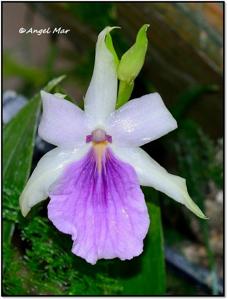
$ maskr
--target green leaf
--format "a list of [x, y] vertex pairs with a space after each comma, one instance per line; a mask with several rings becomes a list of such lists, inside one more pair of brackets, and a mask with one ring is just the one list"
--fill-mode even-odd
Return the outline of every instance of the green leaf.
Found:
[[[50, 92], [55, 88], [56, 88], [58, 84], [62, 82], [66, 77], [66, 75], [63, 75], [58, 77], [48, 82], [48, 84], [42, 89], [45, 90], [46, 92]], [[41, 95], [38, 93], [39, 94], [35, 96], [37, 96]]]
[[[4, 204], [6, 212], [10, 204], [13, 209], [19, 208], [18, 199], [28, 177], [30, 172], [34, 146], [35, 142], [35, 132], [36, 134], [38, 116], [40, 111], [40, 95], [38, 92], [28, 103], [4, 128], [3, 133], [3, 168], [4, 190]], [[4, 230], [5, 234], [4, 239], [9, 241], [12, 234], [12, 223], [8, 221], [8, 222], [4, 224]], [[43, 90], [50, 91], [59, 83], [63, 80], [64, 75], [49, 82]], [[13, 190], [13, 194], [9, 192]]]
[[31, 163], [33, 151], [34, 141], [35, 132], [37, 127], [37, 119], [39, 114], [40, 108], [40, 101], [39, 97], [36, 97], [26, 105], [17, 115], [12, 121], [5, 126], [3, 134], [3, 142], [4, 146], [3, 151], [3, 172], [4, 180], [16, 185], [20, 189], [22, 189], [29, 174]]

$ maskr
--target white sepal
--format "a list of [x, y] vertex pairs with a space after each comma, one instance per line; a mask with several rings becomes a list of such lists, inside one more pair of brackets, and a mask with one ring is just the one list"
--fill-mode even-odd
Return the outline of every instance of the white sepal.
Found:
[[105, 38], [108, 33], [115, 27], [107, 27], [99, 34], [96, 46], [96, 51], [94, 68], [92, 78], [84, 100], [85, 102], [85, 111], [87, 115], [91, 120], [91, 127], [96, 127], [103, 126], [105, 120], [110, 113], [114, 111], [116, 102], [117, 94], [117, 74], [116, 67], [113, 56], [106, 46], [105, 42]]
[[193, 201], [190, 197], [188, 193], [185, 179], [175, 175], [170, 174], [144, 151], [139, 148], [129, 148], [119, 147], [112, 145], [112, 148], [115, 154], [122, 160], [130, 164], [134, 167], [139, 179], [141, 185], [145, 186], [149, 186], [154, 188], [164, 193], [173, 199], [183, 204], [190, 210], [199, 217], [205, 219], [206, 217], [197, 205]]
[[59, 178], [69, 163], [76, 161], [83, 157], [87, 152], [90, 146], [88, 145], [83, 146], [83, 147], [69, 151], [64, 150], [60, 148], [56, 148], [50, 151], [43, 156], [38, 163], [27, 183], [20, 197], [20, 206], [23, 216], [26, 216], [32, 207], [43, 200], [47, 199], [50, 186]]

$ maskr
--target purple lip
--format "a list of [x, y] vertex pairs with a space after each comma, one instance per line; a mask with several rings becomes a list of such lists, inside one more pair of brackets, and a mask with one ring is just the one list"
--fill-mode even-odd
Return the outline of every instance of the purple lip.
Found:
[[88, 152], [84, 158], [69, 165], [61, 178], [57, 181], [49, 194], [51, 200], [48, 206], [48, 214], [49, 218], [58, 229], [63, 232], [72, 236], [73, 242], [72, 252], [77, 255], [85, 259], [92, 264], [95, 264], [97, 260], [102, 258], [109, 259], [118, 257], [122, 260], [129, 259], [139, 255], [143, 250], [143, 240], [148, 230], [149, 222], [149, 218], [143, 194], [140, 188], [136, 174], [134, 170], [130, 165], [119, 160], [107, 146], [103, 152], [101, 171], [98, 171], [96, 153], [93, 148]]

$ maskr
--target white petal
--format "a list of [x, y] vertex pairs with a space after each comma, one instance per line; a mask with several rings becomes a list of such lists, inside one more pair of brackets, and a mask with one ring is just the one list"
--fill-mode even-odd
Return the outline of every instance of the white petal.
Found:
[[145, 186], [149, 186], [154, 188], [164, 193], [173, 199], [183, 204], [200, 218], [206, 218], [203, 213], [190, 197], [188, 193], [185, 179], [178, 176], [173, 175], [169, 173], [148, 155], [146, 152], [139, 148], [128, 148], [120, 147], [112, 145], [112, 149], [117, 156], [124, 161], [132, 165], [135, 169], [139, 179], [141, 185]]
[[106, 35], [115, 27], [107, 27], [99, 34], [96, 46], [95, 64], [91, 81], [85, 97], [85, 111], [88, 116], [92, 119], [92, 126], [102, 126], [106, 118], [115, 108], [117, 93], [117, 76], [116, 67], [113, 56], [106, 46], [105, 41]]
[[50, 143], [54, 145], [63, 147], [67, 148], [71, 148], [85, 143], [86, 136], [89, 132], [87, 126], [87, 122], [85, 113], [78, 107], [69, 101], [63, 99], [49, 93], [41, 91], [41, 95], [43, 104], [43, 112], [40, 125], [39, 124], [38, 132], [41, 138]]
[[48, 196], [49, 187], [56, 181], [62, 173], [66, 165], [73, 161], [77, 161], [78, 160], [85, 155], [89, 148], [89, 145], [85, 145], [85, 146], [79, 149], [75, 149], [71, 151], [64, 151], [58, 148], [53, 149], [44, 155], [38, 163], [36, 167], [28, 181], [20, 197], [20, 205], [23, 216], [26, 216], [30, 210], [33, 206], [41, 201], [46, 199]]
[[112, 113], [107, 125], [107, 130], [109, 135], [111, 135], [113, 140], [116, 144], [128, 146], [139, 146], [147, 143], [160, 137], [177, 128], [177, 124], [175, 120], [171, 114], [166, 107], [162, 99], [158, 93], [152, 93], [130, 101], [124, 105], [116, 111]]

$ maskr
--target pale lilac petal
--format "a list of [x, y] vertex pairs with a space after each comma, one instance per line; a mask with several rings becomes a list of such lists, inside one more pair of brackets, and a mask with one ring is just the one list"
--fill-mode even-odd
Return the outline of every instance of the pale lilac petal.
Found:
[[166, 107], [162, 99], [158, 93], [152, 93], [130, 101], [116, 111], [112, 113], [107, 125], [107, 132], [113, 137], [113, 142], [120, 145], [131, 146], [138, 146], [142, 145], [159, 138], [164, 135], [173, 130], [177, 128], [177, 124], [175, 120], [171, 114]]
[[39, 124], [38, 132], [41, 138], [50, 143], [54, 145], [63, 147], [70, 148], [81, 145], [85, 142], [85, 138], [88, 131], [86, 117], [84, 112], [80, 108], [69, 101], [63, 99], [49, 93], [42, 91], [41, 94], [43, 105], [43, 112], [40, 125]]
[[96, 51], [94, 68], [92, 78], [89, 87], [85, 96], [85, 112], [90, 119], [92, 127], [96, 126], [100, 126], [104, 125], [104, 122], [109, 114], [114, 111], [116, 102], [117, 94], [117, 73], [113, 55], [111, 53], [107, 48], [105, 42], [105, 38], [108, 33], [115, 27], [107, 27], [99, 34], [96, 46]]
[[133, 168], [115, 157], [110, 149], [105, 150], [102, 159], [102, 166], [100, 169], [95, 150], [91, 149], [91, 151], [81, 160], [72, 164], [66, 169], [64, 174], [53, 187], [49, 195], [51, 200], [48, 206], [48, 217], [59, 230], [65, 233], [72, 235], [73, 245], [72, 252], [81, 257], [91, 264], [95, 264], [98, 259], [111, 259], [117, 257], [123, 260], [130, 259], [140, 254], [143, 250], [143, 240], [148, 230], [149, 222], [149, 218], [143, 194], [140, 188], [136, 174]]
[[206, 218], [205, 216], [198, 206], [192, 200], [188, 193], [185, 179], [175, 175], [169, 173], [161, 166], [146, 153], [146, 152], [139, 148], [131, 148], [117, 147], [112, 144], [112, 149], [115, 154], [122, 160], [130, 164], [134, 167], [139, 179], [141, 185], [148, 186], [152, 187], [164, 193], [173, 199], [183, 204], [200, 218]]

